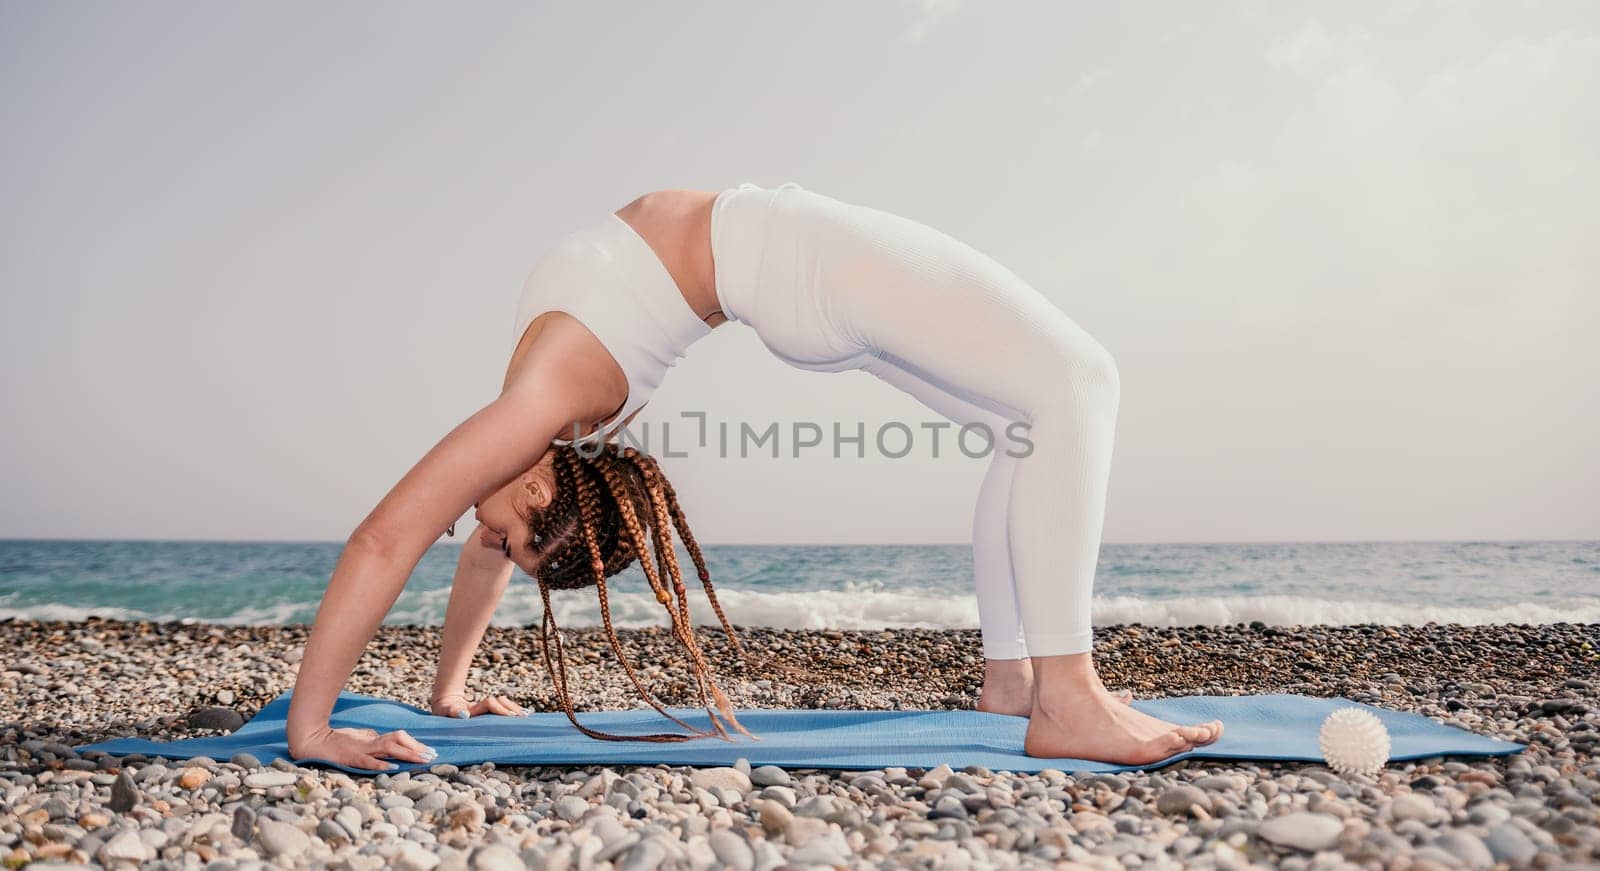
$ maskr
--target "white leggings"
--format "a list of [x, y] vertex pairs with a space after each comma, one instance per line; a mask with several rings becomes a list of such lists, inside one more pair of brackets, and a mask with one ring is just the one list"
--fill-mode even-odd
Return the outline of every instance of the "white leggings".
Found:
[[[1101, 345], [1016, 274], [970, 246], [916, 221], [842, 201], [786, 183], [774, 191], [747, 184], [721, 193], [713, 210], [712, 239], [718, 294], [725, 315], [750, 325], [777, 356], [801, 368], [828, 371], [862, 369], [907, 392], [953, 423], [986, 425], [994, 435], [992, 458], [978, 497], [973, 526], [974, 563], [984, 654], [992, 660], [1083, 653], [1092, 647], [1091, 595], [1102, 529], [1120, 384], [1113, 360]], [[1024, 421], [1031, 448], [1005, 437], [1009, 424]]]

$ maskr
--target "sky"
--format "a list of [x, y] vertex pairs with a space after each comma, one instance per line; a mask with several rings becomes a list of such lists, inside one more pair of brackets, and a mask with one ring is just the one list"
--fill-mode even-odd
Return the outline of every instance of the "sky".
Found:
[[[1136, 4], [972, 2], [339, 4], [0, 3], [0, 537], [342, 540], [430, 445], [497, 394], [511, 347], [516, 298], [532, 263], [555, 239], [653, 189], [798, 185], [921, 221], [971, 244], [1023, 276], [1112, 351], [1123, 387], [1105, 536], [1115, 542], [1421, 539], [1600, 538], [1600, 5], [1585, 2]], [[718, 543], [965, 542], [984, 461], [919, 443], [908, 456], [721, 456], [711, 449], [663, 459], [699, 538]], [[773, 359], [747, 327], [717, 328], [674, 369], [640, 420], [771, 423], [933, 423], [933, 413], [867, 375], [798, 372]]]

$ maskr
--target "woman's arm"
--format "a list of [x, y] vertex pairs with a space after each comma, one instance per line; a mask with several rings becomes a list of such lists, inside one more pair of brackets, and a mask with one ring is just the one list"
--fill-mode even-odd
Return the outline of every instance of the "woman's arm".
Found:
[[[355, 665], [423, 553], [472, 504], [535, 465], [555, 437], [574, 420], [593, 420], [616, 404], [619, 369], [596, 339], [573, 319], [558, 319], [528, 352], [501, 396], [452, 430], [399, 481], [351, 535], [338, 560], [309, 636], [288, 713], [287, 738], [292, 758], [314, 757], [353, 767], [383, 768], [382, 755], [413, 762], [427, 762], [429, 750], [400, 731], [381, 735], [331, 728], [329, 718], [334, 704]], [[535, 567], [527, 528], [508, 530], [511, 559], [526, 570]]]
[[522, 709], [503, 697], [493, 696], [472, 703], [464, 692], [472, 659], [516, 566], [499, 548], [499, 535], [494, 535], [492, 546], [481, 541], [487, 530], [480, 525], [463, 543], [451, 591], [442, 635], [440, 660], [430, 701], [432, 712], [438, 716], [463, 717], [481, 713], [521, 715]]

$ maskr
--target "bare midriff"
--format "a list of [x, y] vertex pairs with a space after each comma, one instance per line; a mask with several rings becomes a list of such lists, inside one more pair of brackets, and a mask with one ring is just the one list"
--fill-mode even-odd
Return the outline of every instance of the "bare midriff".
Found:
[[719, 308], [710, 238], [711, 207], [718, 193], [692, 190], [662, 190], [643, 195], [617, 211], [617, 215], [631, 226], [650, 246], [664, 265], [692, 310], [713, 328], [727, 320]]

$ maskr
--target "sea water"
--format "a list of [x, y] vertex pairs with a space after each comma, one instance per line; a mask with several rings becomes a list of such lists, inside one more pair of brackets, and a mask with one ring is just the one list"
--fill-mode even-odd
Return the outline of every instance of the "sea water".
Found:
[[[1095, 624], [1138, 623], [1163, 626], [1260, 622], [1271, 625], [1377, 623], [1383, 624], [1600, 622], [1600, 542], [1545, 542], [1182, 544], [1104, 544], [1101, 553], [1093, 613]], [[175, 620], [267, 624], [310, 622], [343, 545], [322, 543], [0, 540], [0, 617], [74, 621], [91, 615], [128, 620]], [[794, 628], [977, 627], [970, 548], [956, 545], [806, 546], [707, 546], [704, 551], [720, 598], [734, 624]], [[388, 618], [391, 623], [442, 624], [460, 544], [446, 540], [428, 550]], [[664, 616], [636, 565], [610, 583], [614, 622], [621, 627], [663, 625]], [[518, 571], [497, 612], [497, 625], [536, 623], [540, 613], [537, 587]], [[595, 624], [598, 617], [593, 589], [556, 593], [557, 622], [564, 627]], [[679, 554], [701, 620], [712, 619], [686, 554]]]

